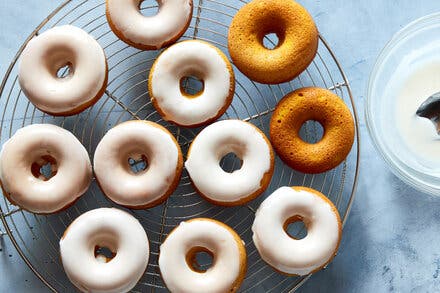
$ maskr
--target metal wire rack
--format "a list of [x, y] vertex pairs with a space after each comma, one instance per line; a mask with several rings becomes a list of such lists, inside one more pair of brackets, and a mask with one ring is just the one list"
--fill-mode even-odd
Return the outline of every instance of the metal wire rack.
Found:
[[[0, 139], [2, 144], [13, 135], [18, 128], [35, 123], [50, 123], [62, 126], [75, 134], [82, 142], [92, 156], [97, 144], [107, 130], [123, 121], [137, 119], [145, 119], [157, 122], [168, 128], [177, 138], [185, 155], [190, 142], [201, 129], [180, 128], [164, 121], [151, 104], [147, 88], [148, 71], [160, 51], [140, 51], [125, 44], [114, 35], [108, 26], [105, 15], [105, 0], [69, 0], [60, 5], [33, 31], [14, 57], [0, 86]], [[235, 118], [251, 122], [268, 134], [270, 115], [278, 101], [288, 92], [303, 86], [318, 86], [330, 89], [343, 98], [353, 113], [356, 124], [356, 139], [351, 153], [341, 165], [326, 173], [315, 175], [302, 174], [290, 169], [277, 158], [274, 176], [266, 192], [248, 205], [228, 208], [211, 205], [198, 196], [190, 184], [188, 174], [184, 170], [179, 187], [165, 203], [152, 209], [137, 211], [127, 210], [140, 220], [149, 236], [151, 252], [148, 268], [133, 292], [167, 291], [160, 276], [157, 261], [160, 244], [173, 227], [182, 221], [195, 217], [211, 217], [224, 222], [234, 228], [245, 242], [248, 256], [248, 269], [246, 278], [241, 288], [241, 292], [288, 292], [299, 288], [309, 277], [285, 277], [275, 272], [261, 260], [252, 242], [251, 226], [255, 211], [263, 199], [281, 185], [303, 185], [312, 187], [325, 193], [338, 208], [345, 224], [355, 194], [359, 163], [359, 142], [358, 119], [348, 81], [329, 46], [321, 35], [318, 54], [308, 69], [292, 82], [276, 85], [264, 85], [252, 82], [234, 68], [236, 75], [236, 91], [232, 105], [221, 119]], [[105, 50], [109, 66], [109, 84], [104, 96], [92, 107], [78, 115], [67, 117], [53, 117], [41, 112], [32, 105], [23, 94], [17, 80], [17, 62], [24, 47], [31, 38], [52, 27], [63, 24], [71, 24], [82, 28], [94, 36]], [[4, 196], [0, 201], [0, 218], [11, 241], [24, 261], [49, 289], [55, 292], [65, 292], [76, 291], [65, 275], [59, 257], [58, 242], [66, 227], [78, 216], [89, 209], [114, 205], [103, 196], [95, 181], [87, 193], [72, 207], [58, 214], [45, 216], [31, 214], [10, 204]], [[216, 45], [228, 56], [227, 45], [227, 31], [233, 15], [248, 1], [194, 0], [194, 11], [190, 26], [182, 39], [201, 39]], [[322, 131], [315, 122], [307, 122], [302, 129], [303, 138], [310, 141], [317, 141]], [[157, 1], [144, 1], [140, 8], [145, 15], [157, 10]], [[236, 160], [232, 157], [222, 161], [224, 170], [235, 168]], [[273, 36], [267, 36], [265, 42], [270, 45], [276, 42]], [[290, 234], [302, 233], [300, 227]], [[192, 91], [190, 81], [186, 86]]]

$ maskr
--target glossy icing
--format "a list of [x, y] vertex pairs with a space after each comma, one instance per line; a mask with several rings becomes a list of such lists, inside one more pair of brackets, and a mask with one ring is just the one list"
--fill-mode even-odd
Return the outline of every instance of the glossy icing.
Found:
[[[73, 221], [64, 234], [60, 241], [60, 252], [63, 266], [66, 273], [73, 284], [83, 292], [101, 292], [112, 293], [127, 292], [133, 288], [144, 273], [149, 259], [149, 241], [144, 229], [136, 218], [124, 211], [113, 208], [100, 208], [86, 212]], [[115, 255], [110, 261], [100, 255], [95, 256], [95, 246], [109, 248]]]
[[[7, 193], [8, 198], [14, 203], [27, 210], [36, 213], [52, 213], [60, 210], [72, 203], [86, 191], [90, 184], [92, 177], [92, 168], [87, 151], [74, 135], [68, 131], [55, 125], [45, 124], [33, 124], [20, 129], [7, 141], [3, 144], [0, 156], [0, 178], [3, 188]], [[32, 171], [32, 166], [35, 162], [40, 167], [48, 162], [47, 157], [53, 158], [57, 163], [52, 165], [52, 171], [56, 171], [55, 175], [45, 182], [42, 176], [36, 177]]]
[[[223, 120], [212, 124], [205, 128], [197, 135], [192, 144], [189, 153], [185, 166], [194, 184], [201, 193], [212, 200], [220, 202], [234, 202], [242, 200], [260, 189], [262, 180], [266, 173], [270, 171], [273, 162], [271, 154], [271, 149], [264, 137], [262, 132], [252, 124], [238, 120]], [[220, 165], [220, 161], [223, 156], [231, 152], [235, 153], [242, 161], [242, 165], [240, 169], [230, 173], [223, 170]]]
[[[30, 101], [38, 108], [45, 112], [56, 114], [66, 114], [94, 101], [106, 85], [107, 73], [106, 57], [103, 50], [97, 41], [82, 29], [69, 25], [65, 25], [50, 29], [30, 40], [21, 54], [19, 65], [19, 80], [21, 88]], [[57, 70], [69, 63], [71, 68], [70, 73], [67, 77], [61, 78], [57, 77]]]
[[106, 4], [109, 20], [117, 31], [121, 33], [124, 37], [132, 43], [150, 47], [160, 48], [165, 44], [178, 37], [182, 34], [192, 15], [192, 0], [158, 0], [159, 8], [158, 13], [153, 16], [146, 16], [142, 15], [139, 8], [142, 1], [138, 0], [107, 0]]
[[[163, 278], [168, 289], [174, 293], [181, 293], [185, 292], [192, 293], [218, 293], [229, 292], [236, 280], [238, 279], [240, 271], [240, 252], [237, 241], [228, 229], [208, 219], [195, 219], [187, 222], [183, 222], [170, 233], [160, 248], [159, 261], [159, 267]], [[186, 256], [190, 249], [195, 247], [202, 247], [211, 251], [214, 256], [213, 264], [206, 272], [202, 273], [196, 272], [190, 268], [186, 260]]]
[[[129, 206], [143, 206], [155, 201], [165, 195], [180, 174], [178, 174], [180, 150], [172, 134], [158, 124], [147, 121], [130, 121], [118, 125], [108, 131], [97, 146], [94, 157], [94, 170], [98, 181], [105, 194], [113, 201], [119, 204]], [[129, 158], [139, 160], [144, 156], [149, 164], [146, 170], [136, 173], [131, 170], [128, 162]]]
[[[339, 243], [341, 226], [340, 220], [335, 208], [327, 201], [312, 192], [288, 187], [280, 187], [264, 200], [257, 211], [252, 228], [253, 234], [253, 241], [263, 260], [279, 271], [294, 275], [306, 275], [324, 266], [335, 254]], [[288, 219], [294, 216], [300, 216], [307, 227], [307, 237], [298, 240], [292, 238], [284, 231], [284, 225]]]
[[[213, 46], [203, 41], [185, 41], [176, 44], [164, 51], [158, 58], [152, 68], [149, 79], [150, 95], [165, 119], [184, 126], [190, 126], [199, 125], [207, 121], [219, 116], [221, 110], [225, 110], [232, 100], [232, 96], [234, 88], [234, 77], [231, 66], [222, 52]], [[193, 75], [204, 81], [204, 88], [200, 95], [193, 97], [186, 96], [181, 92], [180, 81], [183, 77], [187, 77]]]

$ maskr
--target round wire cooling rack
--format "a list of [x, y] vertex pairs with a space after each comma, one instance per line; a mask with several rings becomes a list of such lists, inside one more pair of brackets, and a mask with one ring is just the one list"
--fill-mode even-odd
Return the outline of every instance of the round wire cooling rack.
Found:
[[[165, 126], [175, 135], [185, 154], [191, 141], [201, 129], [180, 128], [163, 120], [153, 107], [148, 96], [147, 81], [148, 71], [160, 51], [140, 51], [125, 44], [114, 35], [108, 26], [105, 15], [105, 0], [70, 0], [63, 3], [48, 16], [31, 34], [16, 54], [0, 86], [0, 139], [2, 144], [13, 135], [17, 129], [33, 123], [49, 123], [61, 126], [75, 134], [92, 155], [99, 141], [108, 129], [126, 120], [143, 119], [154, 121]], [[320, 190], [335, 203], [345, 224], [353, 201], [359, 169], [359, 142], [358, 119], [349, 84], [338, 61], [326, 42], [321, 35], [318, 52], [312, 64], [296, 79], [288, 83], [273, 85], [263, 85], [250, 81], [234, 67], [236, 75], [236, 90], [233, 102], [221, 119], [239, 119], [253, 123], [267, 134], [269, 129], [270, 115], [277, 103], [284, 95], [296, 88], [307, 86], [317, 86], [330, 89], [342, 98], [352, 111], [356, 124], [356, 138], [352, 151], [342, 164], [329, 172], [313, 175], [299, 173], [289, 168], [277, 157], [275, 171], [271, 184], [263, 195], [247, 205], [227, 208], [212, 205], [199, 197], [192, 187], [187, 172], [183, 172], [180, 184], [172, 196], [162, 205], [142, 211], [126, 210], [140, 220], [149, 236], [151, 253], [147, 270], [132, 292], [166, 291], [157, 263], [159, 246], [171, 229], [182, 221], [196, 217], [208, 217], [217, 219], [233, 227], [245, 242], [248, 256], [248, 270], [241, 288], [241, 292], [288, 292], [298, 288], [311, 276], [299, 277], [286, 277], [275, 272], [260, 258], [252, 241], [251, 227], [255, 212], [262, 200], [280, 186], [304, 185]], [[50, 28], [61, 24], [72, 24], [85, 30], [95, 37], [105, 50], [109, 67], [109, 83], [104, 96], [92, 107], [80, 114], [68, 117], [53, 117], [41, 112], [32, 105], [23, 94], [17, 80], [17, 62], [24, 47], [30, 39]], [[11, 205], [6, 198], [0, 199], [0, 218], [13, 244], [24, 261], [49, 289], [55, 292], [76, 291], [65, 275], [59, 256], [58, 242], [67, 226], [79, 215], [93, 208], [115, 206], [105, 198], [94, 181], [87, 193], [73, 207], [53, 215], [36, 215]], [[229, 57], [227, 49], [227, 31], [233, 15], [248, 1], [194, 0], [194, 11], [190, 26], [182, 38], [205, 40], [217, 46]], [[318, 141], [323, 131], [317, 122], [309, 121], [302, 128], [302, 137], [309, 142]], [[140, 10], [147, 16], [157, 11], [157, 1], [143, 1]], [[236, 169], [238, 163], [236, 158], [229, 156], [220, 162], [226, 171]], [[264, 42], [273, 47], [277, 41], [273, 35], [267, 35]], [[288, 232], [292, 235], [300, 235], [305, 227], [294, 227]], [[189, 92], [194, 91], [195, 82], [190, 80], [184, 85]], [[209, 264], [200, 260], [202, 269]]]

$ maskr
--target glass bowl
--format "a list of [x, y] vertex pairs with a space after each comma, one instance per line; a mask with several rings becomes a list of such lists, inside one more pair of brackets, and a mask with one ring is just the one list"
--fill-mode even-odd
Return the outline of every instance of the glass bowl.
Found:
[[[381, 52], [373, 68], [369, 82], [365, 111], [367, 127], [375, 147], [397, 176], [405, 182], [419, 190], [435, 195], [440, 195], [440, 156], [430, 159], [427, 152], [416, 151], [408, 143], [408, 136], [402, 135], [398, 128], [399, 119], [396, 119], [399, 110], [402, 106], [396, 103], [399, 93], [399, 85], [402, 86], [408, 76], [421, 64], [427, 64], [428, 58], [439, 58], [438, 74], [440, 75], [440, 13], [435, 13], [415, 20], [396, 33]], [[431, 126], [434, 133], [435, 129], [429, 120], [423, 119]], [[414, 136], [414, 140], [419, 139]]]

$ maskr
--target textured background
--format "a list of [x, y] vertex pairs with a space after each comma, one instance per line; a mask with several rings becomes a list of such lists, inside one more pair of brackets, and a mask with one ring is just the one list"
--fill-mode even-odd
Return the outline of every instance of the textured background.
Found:
[[[303, 292], [434, 292], [440, 290], [440, 198], [434, 198], [416, 191], [401, 182], [389, 171], [372, 146], [365, 125], [363, 109], [368, 77], [378, 53], [392, 35], [407, 23], [419, 17], [440, 10], [440, 0], [385, 0], [356, 1], [338, 0], [301, 0], [300, 2], [311, 12], [322, 34], [331, 45], [350, 80], [358, 110], [361, 115], [362, 154], [361, 173], [357, 196], [345, 230], [339, 254], [327, 269], [316, 274], [299, 290]], [[19, 46], [38, 23], [62, 1], [52, 0], [0, 0], [0, 77], [2, 77]], [[0, 238], [0, 292], [46, 292], [44, 286], [28, 269], [13, 248], [7, 237]]]

